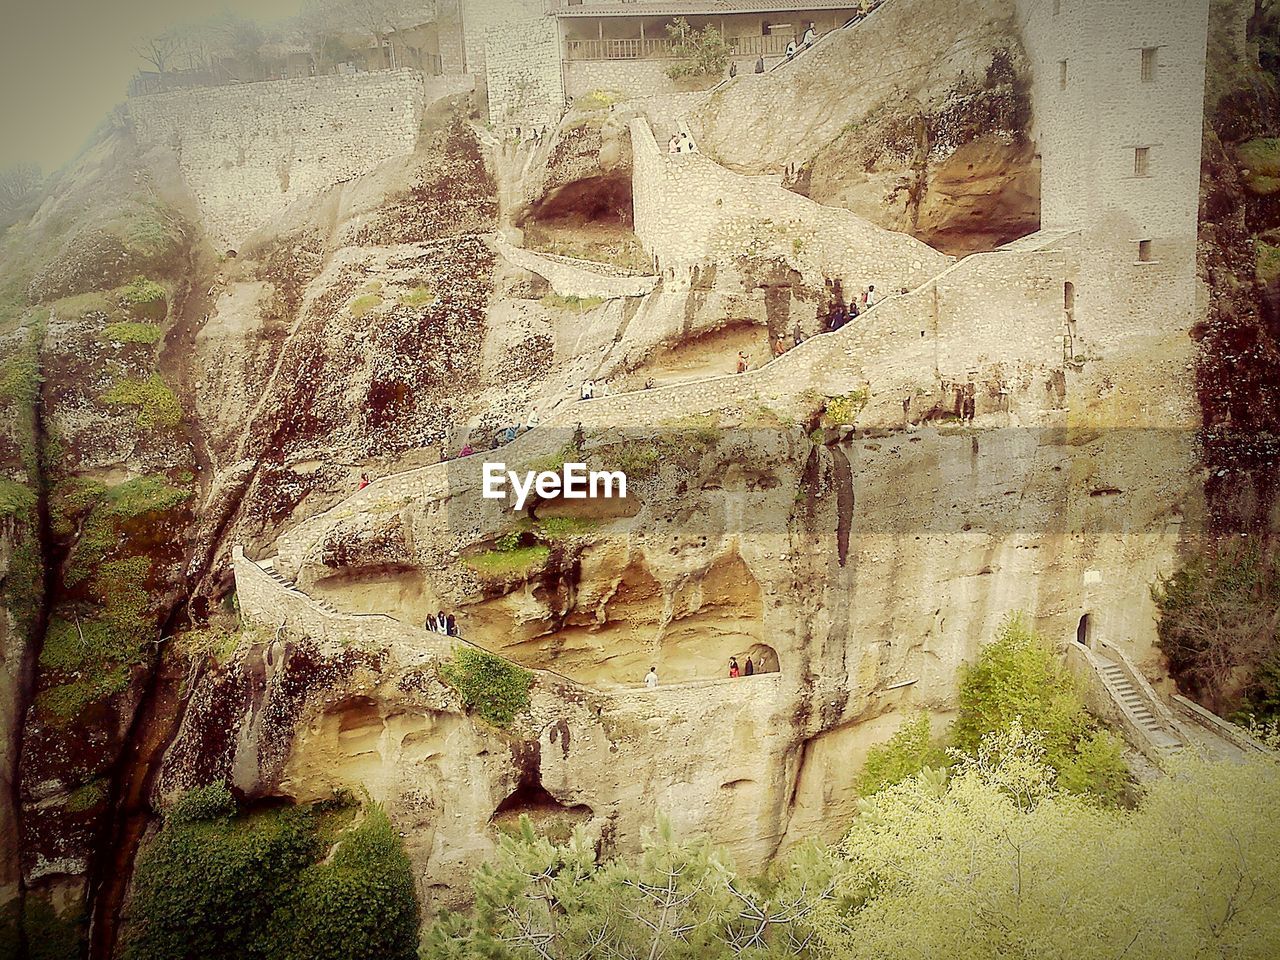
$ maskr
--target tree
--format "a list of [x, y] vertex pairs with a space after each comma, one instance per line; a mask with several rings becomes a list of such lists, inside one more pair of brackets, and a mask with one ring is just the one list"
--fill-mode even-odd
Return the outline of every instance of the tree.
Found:
[[470, 960], [475, 957], [551, 960], [592, 957], [630, 960], [659, 957], [675, 960], [738, 957], [812, 957], [812, 932], [807, 920], [815, 907], [832, 894], [835, 860], [815, 846], [805, 846], [759, 885], [737, 876], [724, 854], [704, 838], [680, 842], [665, 821], [647, 836], [639, 859], [600, 862], [580, 828], [565, 847], [536, 835], [528, 818], [521, 819], [520, 835], [501, 838], [494, 862], [481, 868], [474, 877], [475, 905], [469, 915], [447, 914], [428, 931], [421, 950], [424, 960]]
[[708, 25], [700, 31], [693, 29], [686, 18], [680, 17], [667, 26], [667, 32], [673, 43], [672, 55], [679, 61], [668, 70], [668, 75], [672, 78], [719, 76], [725, 71], [729, 60], [730, 50], [727, 42], [719, 31]]
[[163, 74], [169, 70], [175, 56], [180, 50], [182, 46], [182, 39], [175, 31], [170, 31], [141, 40], [133, 48], [134, 52], [144, 61], [154, 67], [156, 72]]
[[1280, 565], [1253, 543], [1231, 544], [1197, 557], [1169, 577], [1160, 579], [1151, 591], [1161, 616], [1158, 625], [1159, 646], [1168, 658], [1172, 672], [1192, 693], [1207, 699], [1216, 713], [1224, 713], [1237, 704], [1242, 692], [1256, 700], [1280, 698], [1280, 690], [1256, 688], [1280, 682], [1280, 673], [1275, 668], [1280, 657]]
[[1280, 850], [1280, 820], [1265, 813], [1280, 801], [1280, 767], [1268, 760], [1238, 765], [1190, 761], [1153, 785], [1136, 811], [1101, 807], [1057, 790], [1035, 735], [1013, 730], [986, 738], [978, 756], [959, 765], [946, 783], [926, 774], [890, 787], [860, 805], [860, 813], [839, 849], [845, 859], [833, 897], [818, 905], [812, 918], [826, 956], [863, 960], [930, 960], [937, 957], [1034, 958], [1038, 960], [1139, 960], [1273, 957], [1280, 940], [1280, 872], [1273, 867]]
[[858, 791], [863, 796], [869, 796], [917, 774], [926, 768], [947, 766], [946, 750], [933, 742], [929, 714], [922, 712], [914, 718], [908, 720], [888, 742], [874, 747], [869, 751], [858, 785]]

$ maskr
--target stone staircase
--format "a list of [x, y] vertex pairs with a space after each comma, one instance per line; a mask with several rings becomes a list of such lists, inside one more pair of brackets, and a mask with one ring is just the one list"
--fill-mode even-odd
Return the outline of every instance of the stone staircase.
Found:
[[1186, 745], [1185, 741], [1172, 733], [1156, 715], [1157, 708], [1132, 680], [1121, 665], [1113, 662], [1104, 662], [1101, 668], [1101, 674], [1114, 699], [1121, 705], [1134, 723], [1153, 744], [1163, 751], [1174, 752], [1182, 750]]
[[266, 573], [269, 578], [286, 590], [304, 598], [310, 603], [326, 613], [332, 615], [341, 615], [341, 611], [326, 601], [305, 593], [297, 586], [296, 581], [287, 578], [275, 568], [276, 557], [257, 562], [258, 566]]

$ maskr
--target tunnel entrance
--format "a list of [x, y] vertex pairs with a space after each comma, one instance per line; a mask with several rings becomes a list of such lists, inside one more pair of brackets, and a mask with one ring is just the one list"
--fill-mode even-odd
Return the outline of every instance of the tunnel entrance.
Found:
[[1076, 641], [1079, 645], [1087, 647], [1091, 646], [1092, 636], [1092, 619], [1091, 614], [1086, 613], [1081, 617], [1077, 628]]

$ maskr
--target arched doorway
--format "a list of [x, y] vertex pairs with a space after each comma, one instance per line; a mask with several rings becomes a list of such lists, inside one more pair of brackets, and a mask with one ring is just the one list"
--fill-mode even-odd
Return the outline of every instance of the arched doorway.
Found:
[[1091, 614], [1086, 613], [1080, 619], [1077, 629], [1076, 642], [1082, 646], [1090, 647], [1092, 639], [1092, 619]]

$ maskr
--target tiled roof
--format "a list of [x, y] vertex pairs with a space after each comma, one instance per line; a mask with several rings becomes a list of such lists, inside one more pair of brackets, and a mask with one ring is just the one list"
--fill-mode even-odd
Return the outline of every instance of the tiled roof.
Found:
[[741, 13], [765, 13], [813, 10], [848, 10], [852, 13], [857, 7], [856, 0], [749, 0], [669, 0], [665, 3], [658, 0], [648, 0], [646, 2], [587, 3], [571, 6], [558, 6], [552, 11], [556, 16], [574, 18], [633, 16], [723, 15]]

